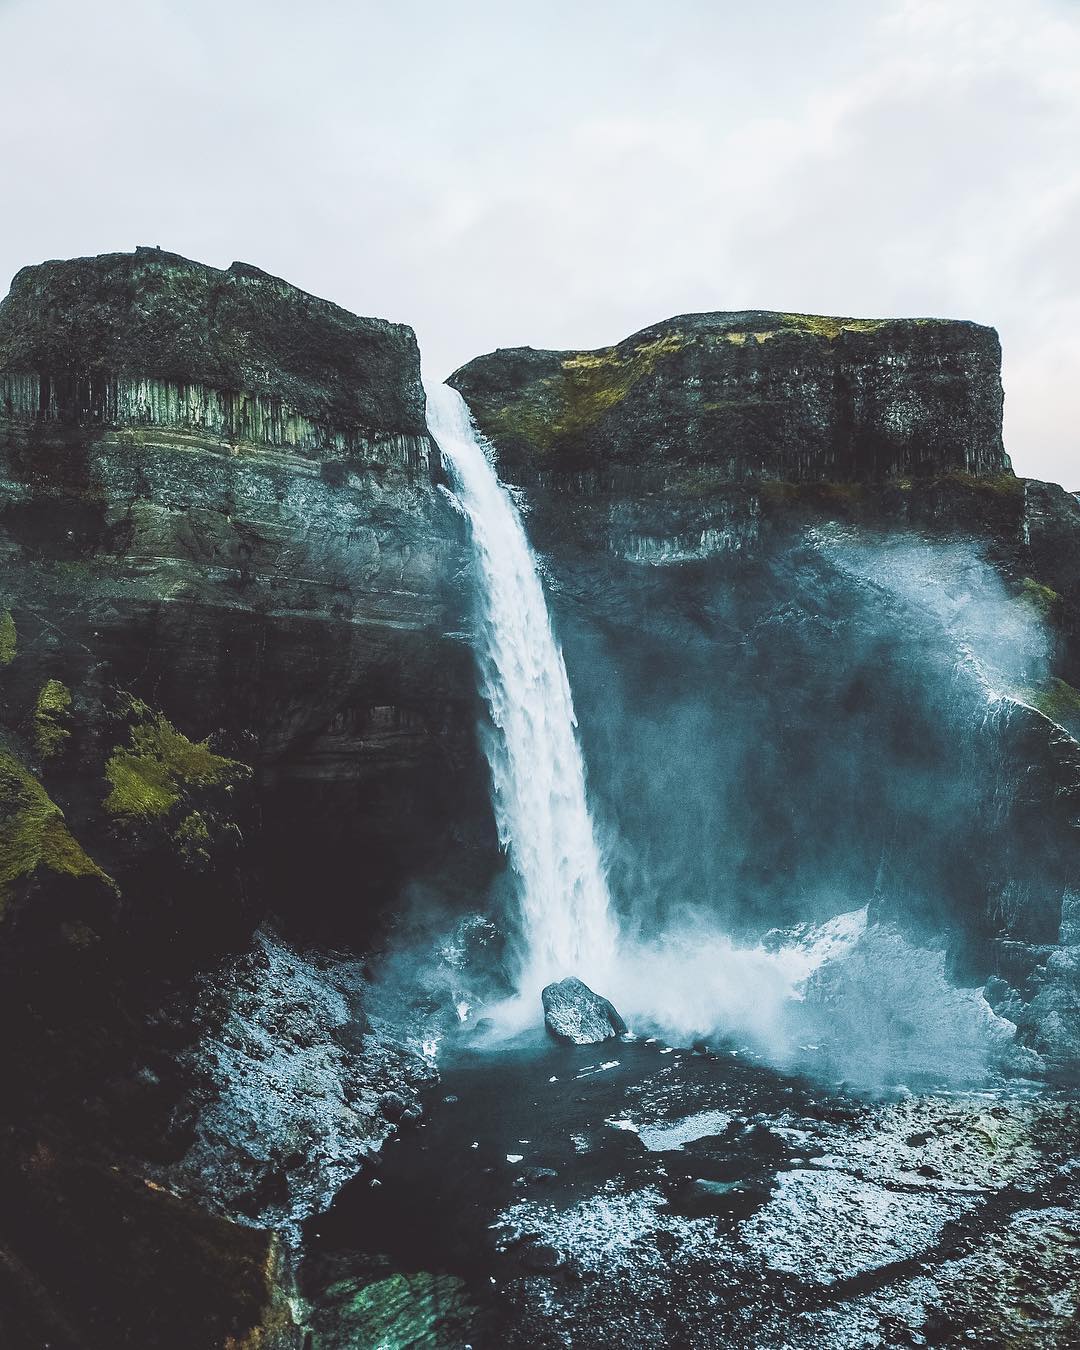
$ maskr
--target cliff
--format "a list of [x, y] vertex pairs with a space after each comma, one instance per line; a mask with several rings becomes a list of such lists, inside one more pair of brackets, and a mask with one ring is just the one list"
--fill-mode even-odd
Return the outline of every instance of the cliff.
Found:
[[717, 481], [769, 480], [854, 482], [953, 470], [987, 476], [1009, 470], [1001, 439], [1000, 347], [994, 330], [970, 323], [934, 320], [867, 320], [746, 311], [684, 315], [643, 330], [610, 348], [586, 352], [501, 351], [473, 360], [451, 379], [496, 441], [511, 477], [617, 485], [631, 474], [639, 491], [670, 490], [698, 471]]
[[407, 326], [356, 316], [243, 262], [221, 271], [157, 249], [141, 248], [134, 253], [53, 262], [20, 270], [0, 311], [0, 401], [10, 418], [95, 426], [167, 426], [218, 443], [292, 449], [326, 460], [346, 454], [373, 463], [425, 465], [429, 451], [416, 340]]
[[[370, 957], [390, 930], [436, 914], [446, 940], [403, 1005], [402, 1021], [454, 1009], [469, 931], [498, 948], [494, 926], [462, 915], [482, 908], [499, 859], [477, 733], [479, 709], [469, 646], [471, 553], [425, 425], [416, 341], [408, 327], [354, 316], [243, 263], [222, 271], [153, 249], [24, 268], [0, 308], [0, 939], [0, 1180], [14, 1200], [0, 1223], [0, 1335], [65, 1345], [301, 1347], [276, 1228], [294, 1237], [397, 1127], [416, 1119], [429, 1068], [365, 1011]], [[868, 902], [874, 919], [946, 949], [951, 977], [981, 988], [1018, 1027], [1024, 1051], [1052, 1070], [1080, 1059], [1077, 815], [1080, 784], [1080, 504], [1056, 487], [1016, 479], [1002, 446], [998, 339], [989, 328], [931, 320], [867, 321], [751, 312], [674, 318], [599, 353], [494, 352], [455, 374], [507, 482], [521, 488], [569, 666], [596, 816], [613, 838], [612, 890], [649, 933], [687, 909], [755, 942], [769, 926], [820, 919]]]
[[[338, 891], [363, 856], [369, 897], [417, 861], [417, 838], [436, 840], [447, 802], [460, 793], [453, 767], [470, 760], [474, 703], [469, 652], [459, 636], [465, 599], [456, 579], [465, 557], [460, 524], [436, 489], [437, 455], [426, 431], [417, 346], [411, 329], [353, 315], [241, 263], [222, 272], [157, 250], [47, 264], [20, 272], [0, 310], [0, 552], [6, 573], [0, 602], [11, 650], [5, 670], [6, 723], [24, 738], [27, 763], [41, 759], [27, 733], [40, 692], [52, 680], [69, 692], [62, 754], [49, 755], [48, 776], [62, 799], [87, 798], [112, 749], [101, 708], [120, 693], [139, 699], [196, 741], [215, 734], [252, 770], [266, 850], [256, 861], [276, 904], [285, 906], [314, 885]], [[486, 810], [480, 777], [476, 778], [478, 810]]]
[[1000, 347], [993, 329], [940, 320], [869, 320], [748, 312], [680, 316], [597, 352], [500, 351], [475, 359], [453, 375], [506, 480], [521, 489], [553, 599], [575, 696], [595, 809], [621, 845], [612, 863], [615, 892], [634, 895], [649, 923], [683, 905], [723, 915], [729, 931], [828, 917], [843, 896], [923, 940], [944, 942], [954, 979], [989, 986], [1028, 1044], [1065, 1061], [1080, 1048], [1080, 1019], [1069, 985], [1072, 898], [1080, 879], [1074, 824], [1080, 792], [1080, 566], [1080, 511], [1060, 487], [1016, 479], [1002, 445]]
[[[263, 1071], [259, 1044], [246, 1059], [222, 1028], [244, 979], [228, 961], [270, 912], [296, 936], [373, 943], [408, 877], [491, 865], [490, 808], [473, 732], [478, 711], [464, 624], [466, 547], [461, 523], [437, 488], [438, 456], [426, 432], [417, 346], [410, 328], [350, 314], [242, 263], [222, 272], [155, 249], [24, 268], [0, 308], [0, 1009], [6, 1029], [0, 1054], [4, 1098], [0, 1174], [12, 1202], [0, 1227], [0, 1340], [32, 1343], [299, 1346], [271, 1234], [235, 1227], [238, 1202], [218, 1219], [172, 1193], [171, 1170], [194, 1144], [193, 1104], [224, 1092], [210, 1048], [222, 1034], [253, 1080]], [[328, 1081], [317, 1093], [296, 1091], [295, 1115], [305, 1121], [324, 1092], [343, 1095], [338, 1116], [354, 1170], [390, 1126], [378, 1116], [379, 1091], [393, 1085], [408, 1096], [411, 1055], [362, 1041], [353, 1009], [339, 1049], [323, 1025]], [[252, 1156], [217, 1146], [232, 1186], [288, 1191], [280, 1139]], [[321, 996], [286, 985], [271, 1014], [279, 1034], [308, 1042]], [[250, 1088], [273, 1118], [273, 1090]], [[278, 1093], [293, 1091], [284, 1074], [267, 1077]], [[221, 967], [213, 996], [204, 981]]]

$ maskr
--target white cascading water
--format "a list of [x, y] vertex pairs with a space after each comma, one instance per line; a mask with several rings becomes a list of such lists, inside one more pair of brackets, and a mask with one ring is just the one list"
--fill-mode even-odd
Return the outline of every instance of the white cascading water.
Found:
[[554, 634], [535, 560], [518, 511], [488, 459], [463, 398], [447, 385], [435, 385], [427, 389], [427, 424], [440, 449], [458, 501], [470, 523], [479, 579], [479, 621], [475, 641], [482, 693], [490, 711], [491, 725], [485, 741], [497, 828], [517, 880], [523, 947], [518, 991], [528, 997], [551, 980], [574, 974], [602, 989], [613, 964], [616, 934], [603, 867], [587, 802], [583, 761], [576, 735], [576, 722], [565, 664]]

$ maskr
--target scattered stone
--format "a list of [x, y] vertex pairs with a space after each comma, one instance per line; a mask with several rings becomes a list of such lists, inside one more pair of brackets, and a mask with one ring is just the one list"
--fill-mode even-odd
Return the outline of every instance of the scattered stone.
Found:
[[550, 1033], [561, 1041], [577, 1045], [597, 1044], [626, 1033], [626, 1024], [610, 1002], [592, 990], [580, 980], [573, 976], [543, 988], [542, 995], [546, 1026]]
[[532, 1242], [523, 1247], [521, 1257], [522, 1263], [527, 1269], [536, 1273], [551, 1273], [559, 1269], [563, 1263], [563, 1258], [558, 1249], [549, 1244], [541, 1242]]
[[558, 1172], [554, 1169], [536, 1166], [530, 1166], [523, 1169], [521, 1175], [523, 1180], [528, 1183], [549, 1184], [558, 1178]]
[[406, 1102], [400, 1095], [394, 1092], [386, 1092], [380, 1099], [380, 1109], [385, 1119], [392, 1123], [396, 1123], [402, 1120], [406, 1112]]

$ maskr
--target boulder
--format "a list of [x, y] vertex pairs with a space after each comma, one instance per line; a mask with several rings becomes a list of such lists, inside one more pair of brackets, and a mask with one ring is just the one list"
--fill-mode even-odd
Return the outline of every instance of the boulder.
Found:
[[569, 977], [543, 988], [542, 995], [546, 1026], [550, 1033], [561, 1041], [579, 1045], [596, 1044], [613, 1038], [626, 1032], [626, 1024], [612, 1004], [575, 977]]

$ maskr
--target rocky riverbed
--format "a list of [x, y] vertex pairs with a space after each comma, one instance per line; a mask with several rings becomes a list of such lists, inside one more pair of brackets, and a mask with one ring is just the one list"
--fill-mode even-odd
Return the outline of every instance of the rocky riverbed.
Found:
[[656, 1346], [838, 1347], [895, 1344], [1070, 1345], [1080, 1326], [1080, 1248], [1074, 1219], [1080, 1192], [1080, 1107], [1074, 1094], [1017, 1082], [964, 1091], [895, 1089], [874, 1097], [779, 1074], [734, 1045], [698, 1052], [632, 1037], [593, 1047], [554, 1046], [532, 1034], [498, 1046], [450, 1045], [423, 1123], [386, 1146], [381, 1167], [344, 1190], [329, 1213], [309, 1224], [301, 1284], [311, 1306], [316, 1345], [393, 1344], [547, 1347]]

